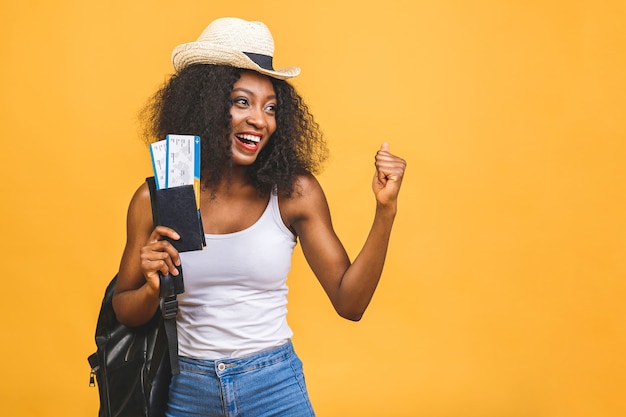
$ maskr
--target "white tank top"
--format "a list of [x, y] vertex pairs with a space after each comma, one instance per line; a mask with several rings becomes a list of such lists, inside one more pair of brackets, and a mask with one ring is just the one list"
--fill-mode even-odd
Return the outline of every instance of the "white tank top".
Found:
[[296, 240], [294, 235], [284, 224], [280, 215], [277, 196], [272, 193], [267, 207], [257, 222], [248, 228], [238, 232], [218, 235], [206, 234], [206, 246], [203, 250], [181, 253], [185, 292], [178, 296], [179, 308], [177, 323], [180, 355], [200, 359], [217, 359], [227, 357], [239, 357], [284, 344], [293, 334], [287, 323], [287, 276], [291, 266], [291, 259]]

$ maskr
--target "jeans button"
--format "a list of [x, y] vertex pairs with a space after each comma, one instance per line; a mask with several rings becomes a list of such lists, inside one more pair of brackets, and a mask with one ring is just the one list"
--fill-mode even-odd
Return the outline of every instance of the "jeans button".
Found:
[[224, 363], [219, 363], [217, 367], [218, 370], [223, 372], [226, 367]]

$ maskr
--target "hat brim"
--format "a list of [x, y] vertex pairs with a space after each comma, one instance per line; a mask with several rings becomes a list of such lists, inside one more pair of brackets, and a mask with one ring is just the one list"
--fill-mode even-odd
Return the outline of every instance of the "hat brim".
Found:
[[206, 64], [225, 65], [239, 68], [252, 70], [271, 77], [284, 80], [299, 75], [300, 71], [300, 67], [288, 67], [279, 69], [269, 70], [261, 67], [242, 52], [223, 47], [219, 45], [202, 42], [190, 42], [176, 47], [173, 51], [172, 56], [172, 60], [174, 68], [177, 72], [193, 64]]

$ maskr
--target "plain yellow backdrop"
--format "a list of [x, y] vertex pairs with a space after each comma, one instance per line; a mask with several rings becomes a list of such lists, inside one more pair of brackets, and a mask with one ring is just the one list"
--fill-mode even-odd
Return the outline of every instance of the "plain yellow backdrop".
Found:
[[137, 113], [145, 100], [171, 73], [170, 54], [175, 45], [195, 39], [208, 22], [224, 15], [264, 21], [275, 35], [277, 66], [301, 65], [303, 73], [294, 82], [319, 120], [333, 153], [320, 180], [327, 193], [337, 231], [352, 257], [357, 255], [372, 220], [374, 203], [370, 187], [374, 153], [384, 140], [409, 163], [384, 276], [368, 312], [358, 324], [339, 319], [297, 249], [290, 279], [289, 320], [296, 334], [294, 342], [304, 362], [312, 401], [320, 417], [621, 417], [626, 415], [626, 253], [626, 4], [621, 1], [456, 0], [404, 1], [162, 1], [1, 1], [0, 6], [0, 161], [2, 240], [0, 311], [0, 416], [95, 417], [98, 408], [97, 389], [88, 387], [89, 369], [86, 358], [95, 348], [93, 334], [103, 290], [117, 268], [125, 237], [125, 213], [130, 196], [150, 172], [149, 153], [138, 137]]

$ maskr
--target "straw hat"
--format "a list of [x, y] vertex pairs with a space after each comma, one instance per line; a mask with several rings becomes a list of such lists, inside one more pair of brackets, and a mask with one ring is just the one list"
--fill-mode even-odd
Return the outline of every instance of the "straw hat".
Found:
[[257, 21], [248, 21], [237, 18], [220, 18], [210, 23], [196, 41], [179, 45], [173, 50], [172, 59], [175, 70], [179, 71], [192, 64], [211, 64], [226, 65], [244, 69], [249, 69], [279, 79], [285, 79], [297, 76], [300, 72], [300, 67], [291, 67], [279, 69], [273, 69], [274, 40], [266, 25]]

